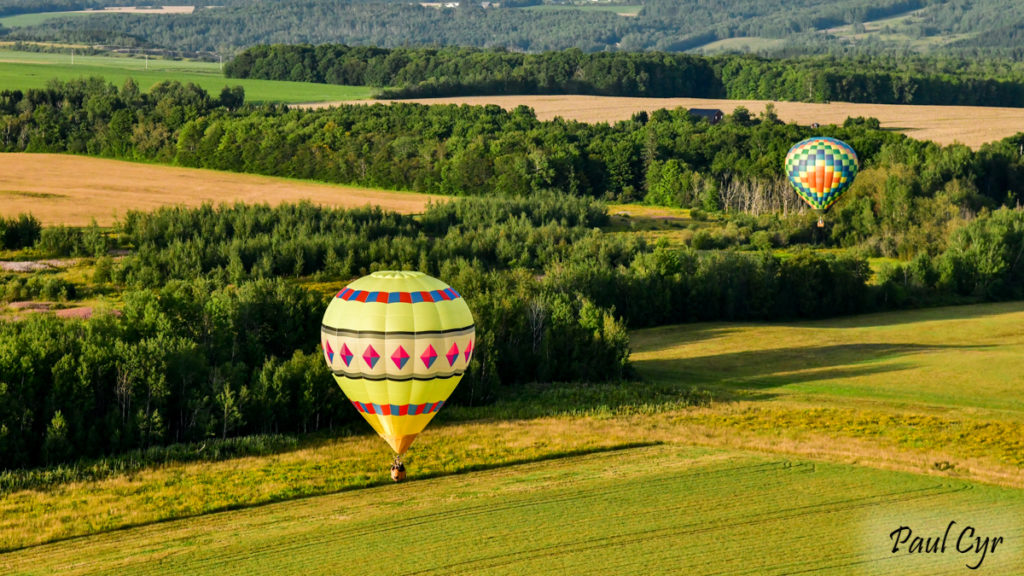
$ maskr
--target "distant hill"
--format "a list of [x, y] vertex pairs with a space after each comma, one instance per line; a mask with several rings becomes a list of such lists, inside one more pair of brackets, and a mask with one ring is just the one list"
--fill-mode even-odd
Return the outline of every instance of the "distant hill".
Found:
[[[766, 55], [878, 53], [893, 54], [917, 53], [1022, 59], [1024, 52], [1019, 41], [1024, 32], [1024, 3], [1008, 0], [837, 0], [626, 0], [615, 2], [544, 3], [535, 0], [467, 3], [450, 9], [442, 3], [372, 0], [223, 0], [210, 7], [199, 1], [193, 14], [108, 14], [60, 16], [30, 25], [2, 29], [8, 40], [63, 42], [229, 53], [257, 43], [339, 43], [388, 47], [424, 45], [449, 45], [502, 48], [531, 52], [572, 48], [588, 51], [751, 51]], [[21, 0], [0, 0], [0, 14], [65, 11], [134, 3], [117, 0], [53, 0], [35, 4]]]

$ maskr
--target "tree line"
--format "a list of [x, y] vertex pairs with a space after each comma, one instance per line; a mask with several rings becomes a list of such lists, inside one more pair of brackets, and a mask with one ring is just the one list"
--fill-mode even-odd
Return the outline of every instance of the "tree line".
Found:
[[254, 78], [380, 87], [382, 98], [402, 98], [500, 94], [588, 94], [612, 96], [753, 99], [824, 102], [835, 101], [896, 104], [1019, 106], [1024, 99], [1024, 68], [996, 69], [960, 61], [929, 58], [850, 57], [841, 59], [817, 57], [770, 59], [746, 55], [704, 57], [688, 54], [657, 52], [612, 52], [588, 53], [575, 49], [528, 54], [471, 48], [382, 48], [331, 44], [315, 45], [256, 45], [241, 52], [225, 66], [225, 75], [236, 78]]

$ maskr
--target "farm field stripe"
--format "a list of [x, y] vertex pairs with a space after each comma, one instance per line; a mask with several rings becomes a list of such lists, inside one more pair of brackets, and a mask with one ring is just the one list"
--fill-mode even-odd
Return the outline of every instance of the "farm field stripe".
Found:
[[373, 205], [403, 213], [421, 213], [430, 201], [439, 202], [444, 197], [422, 194], [327, 184], [273, 177], [170, 166], [134, 163], [126, 161], [57, 154], [0, 153], [0, 168], [6, 192], [0, 194], [0, 216], [11, 217], [30, 212], [45, 225], [87, 226], [94, 219], [101, 226], [111, 225], [129, 210], [150, 211], [162, 206], [177, 205], [197, 207], [205, 203], [215, 204], [240, 202], [277, 204], [307, 200], [315, 204], [343, 208], [357, 208]]

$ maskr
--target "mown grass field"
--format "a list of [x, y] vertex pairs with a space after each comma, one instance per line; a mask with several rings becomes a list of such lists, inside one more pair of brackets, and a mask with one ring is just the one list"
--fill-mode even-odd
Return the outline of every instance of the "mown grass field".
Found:
[[118, 56], [91, 56], [75, 55], [73, 65], [71, 55], [0, 50], [0, 86], [8, 90], [43, 88], [53, 79], [65, 81], [96, 76], [104, 78], [108, 82], [120, 86], [129, 78], [133, 78], [143, 91], [147, 91], [156, 83], [172, 80], [198, 85], [216, 97], [225, 86], [242, 86], [248, 102], [270, 102], [299, 103], [341, 100], [359, 100], [371, 97], [373, 88], [357, 86], [342, 86], [310, 83], [224, 78], [220, 63], [149, 58]]
[[1022, 560], [1024, 493], [896, 472], [719, 450], [662, 445], [576, 456], [293, 501], [146, 526], [32, 548], [0, 556], [0, 566], [6, 574], [260, 574], [561, 574], [568, 570], [600, 568], [602, 574], [686, 573], [691, 574], [958, 574], [980, 559], [978, 552], [925, 557], [891, 553], [890, 532], [910, 521], [918, 530], [941, 534], [950, 520], [973, 525], [980, 534], [1003, 537], [1006, 546], [987, 553], [981, 567], [988, 573], [1010, 573]]
[[276, 204], [308, 200], [316, 204], [339, 207], [360, 207], [370, 204], [405, 213], [420, 213], [429, 201], [440, 199], [430, 195], [320, 183], [272, 177], [128, 162], [116, 160], [53, 154], [0, 153], [0, 216], [11, 218], [23, 213], [31, 213], [44, 224], [86, 226], [94, 219], [101, 227], [110, 225], [129, 210], [149, 211], [164, 205], [198, 206], [206, 202], [214, 204], [239, 202]]
[[[607, 567], [606, 573], [649, 574], [669, 565], [682, 574], [962, 574], [970, 555], [893, 556], [888, 535], [902, 524], [940, 535], [951, 520], [1005, 540], [1005, 548], [984, 560], [985, 574], [1014, 574], [1024, 568], [1024, 404], [1019, 391], [1024, 384], [1024, 302], [913, 311], [787, 324], [696, 324], [635, 331], [633, 361], [644, 382], [582, 389], [540, 385], [524, 398], [479, 409], [448, 407], [417, 441], [408, 459], [412, 482], [390, 486], [385, 474], [389, 455], [382, 441], [368, 435], [310, 441], [288, 453], [207, 463], [171, 464], [102, 480], [6, 494], [0, 500], [0, 550], [0, 572], [15, 574], [156, 574], [409, 573], [542, 574], [587, 566]], [[695, 385], [713, 392], [711, 407], [686, 407], [685, 395]]]

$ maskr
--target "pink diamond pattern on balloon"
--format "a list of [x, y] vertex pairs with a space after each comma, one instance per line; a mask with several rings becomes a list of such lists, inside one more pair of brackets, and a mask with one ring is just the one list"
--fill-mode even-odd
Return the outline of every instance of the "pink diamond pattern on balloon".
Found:
[[324, 340], [323, 344], [325, 344], [323, 348], [326, 356], [328, 364], [331, 364], [333, 361], [334, 352], [329, 343], [330, 341]]
[[409, 359], [409, 356], [402, 346], [399, 346], [397, 350], [392, 354], [391, 358], [398, 369], [403, 369]]
[[425, 367], [429, 369], [435, 361], [437, 357], [437, 353], [432, 345], [428, 345], [428, 346], [424, 352], [421, 356], [421, 359], [425, 366]]
[[372, 345], [368, 345], [366, 350], [362, 356], [364, 360], [369, 366], [371, 369], [374, 368], [380, 357]]
[[473, 350], [473, 342], [474, 341], [470, 340], [467, 345], [466, 349], [464, 350], [464, 354], [466, 362], [468, 363]]
[[449, 361], [450, 367], [454, 365], [454, 363], [457, 359], [459, 354], [459, 350], [456, 342], [452, 346], [446, 355], [446, 357]]
[[354, 355], [347, 346], [348, 345], [343, 343], [343, 346], [339, 354], [344, 363], [346, 367], [350, 366], [350, 363]]

